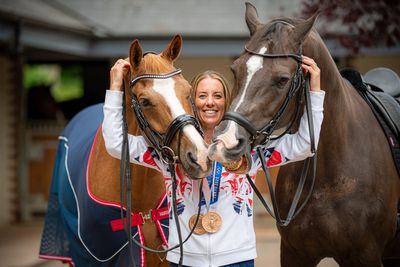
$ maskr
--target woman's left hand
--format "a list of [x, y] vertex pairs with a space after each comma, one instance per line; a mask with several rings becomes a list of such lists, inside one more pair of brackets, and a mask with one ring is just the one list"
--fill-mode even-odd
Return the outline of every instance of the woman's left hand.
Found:
[[303, 55], [302, 57], [303, 63], [302, 62], [302, 67], [305, 71], [310, 73], [310, 90], [313, 91], [317, 92], [320, 91], [320, 70], [319, 68], [313, 59]]

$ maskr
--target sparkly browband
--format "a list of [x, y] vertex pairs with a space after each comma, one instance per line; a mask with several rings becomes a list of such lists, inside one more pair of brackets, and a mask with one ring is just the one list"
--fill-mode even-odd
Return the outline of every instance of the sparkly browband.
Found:
[[131, 88], [138, 80], [149, 78], [150, 79], [165, 79], [170, 78], [176, 75], [181, 73], [183, 71], [180, 69], [176, 69], [176, 70], [167, 74], [146, 74], [140, 75], [131, 80], [130, 85]]

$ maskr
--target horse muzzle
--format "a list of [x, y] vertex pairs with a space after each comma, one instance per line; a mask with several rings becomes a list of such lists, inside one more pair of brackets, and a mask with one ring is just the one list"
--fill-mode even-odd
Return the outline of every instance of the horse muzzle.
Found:
[[249, 134], [242, 127], [238, 126], [235, 122], [231, 121], [224, 121], [215, 129], [213, 138], [214, 142], [209, 146], [208, 153], [208, 157], [212, 160], [220, 162], [229, 162], [238, 160], [249, 151], [250, 146], [249, 141]]
[[187, 146], [186, 148], [182, 147], [180, 160], [183, 167], [188, 175], [193, 179], [201, 179], [208, 176], [212, 170], [212, 161], [208, 157], [208, 148], [205, 144], [204, 148], [198, 148], [191, 146]]

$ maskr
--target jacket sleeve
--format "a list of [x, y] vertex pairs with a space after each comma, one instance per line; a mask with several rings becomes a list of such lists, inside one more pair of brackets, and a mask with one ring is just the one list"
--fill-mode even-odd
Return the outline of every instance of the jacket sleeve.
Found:
[[[307, 115], [305, 109], [300, 121], [299, 130], [293, 134], [286, 134], [279, 139], [268, 143], [264, 151], [267, 162], [267, 167], [279, 166], [291, 162], [304, 160], [305, 158], [313, 156], [311, 152], [311, 145]], [[311, 102], [314, 127], [315, 145], [317, 147], [319, 139], [323, 117], [323, 106], [325, 94], [323, 90], [318, 92], [310, 92], [310, 98]], [[257, 157], [255, 166], [257, 169], [261, 167], [261, 163]]]
[[[107, 90], [103, 110], [104, 114], [104, 118], [102, 126], [102, 132], [104, 139], [107, 152], [112, 156], [119, 159], [121, 158], [122, 145], [123, 141], [123, 129], [122, 104], [123, 92]], [[128, 134], [129, 149], [130, 155], [130, 162], [159, 170], [162, 168], [160, 158], [158, 154], [154, 149], [150, 147], [142, 136], [135, 136]]]

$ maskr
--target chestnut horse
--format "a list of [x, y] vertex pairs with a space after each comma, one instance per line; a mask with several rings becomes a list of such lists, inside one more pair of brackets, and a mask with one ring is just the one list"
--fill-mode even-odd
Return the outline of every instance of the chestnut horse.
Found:
[[[83, 110], [71, 120], [61, 136], [53, 178], [49, 201], [49, 206], [42, 238], [40, 257], [47, 259], [56, 259], [72, 263], [76, 266], [130, 266], [130, 254], [127, 234], [124, 230], [124, 225], [120, 214], [127, 214], [126, 209], [121, 211], [121, 203], [127, 202], [126, 186], [121, 188], [120, 173], [121, 161], [110, 156], [106, 150], [101, 128], [103, 118], [102, 103]], [[130, 135], [148, 134], [149, 129], [160, 139], [148, 137], [150, 141], [158, 140], [167, 151], [179, 156], [180, 167], [192, 177], [205, 177], [211, 170], [211, 163], [207, 158], [207, 147], [199, 131], [195, 126], [199, 123], [194, 118], [194, 111], [190, 99], [190, 85], [173, 65], [181, 50], [182, 44], [182, 37], [177, 34], [161, 54], [144, 54], [138, 40], [134, 41], [130, 48], [129, 58], [131, 66], [130, 77], [125, 77], [125, 101], [126, 119]], [[132, 230], [134, 238], [141, 244], [158, 251], [163, 251], [167, 247], [168, 223], [170, 213], [165, 194], [165, 182], [160, 173], [152, 169], [130, 164], [132, 176], [131, 202]], [[164, 253], [147, 253], [133, 242], [135, 266], [168, 266]], [[131, 105], [142, 112], [138, 115], [149, 124], [141, 131]], [[158, 151], [159, 147], [153, 147], [149, 156], [149, 165], [152, 157], [163, 157], [162, 151]], [[186, 120], [185, 124], [175, 122], [178, 116], [180, 122]], [[168, 134], [168, 143], [163, 142]]]
[[[370, 108], [348, 81], [342, 78], [326, 46], [313, 26], [317, 15], [305, 20], [285, 18], [273, 20], [266, 24], [260, 23], [255, 7], [246, 2], [246, 22], [251, 35], [244, 50], [232, 66], [236, 82], [233, 91], [233, 100], [228, 112], [233, 112], [237, 115], [228, 117], [215, 129], [214, 141], [229, 130], [229, 135], [237, 138], [237, 146], [226, 148], [222, 142], [216, 141], [209, 147], [209, 158], [224, 161], [236, 160], [249, 151], [249, 147], [257, 146], [267, 140], [263, 132], [256, 132], [269, 123], [282, 105], [298, 75], [303, 75], [301, 68], [301, 54], [314, 58], [321, 71], [321, 89], [325, 91], [324, 115], [317, 154], [318, 159], [314, 188], [311, 192], [313, 173], [309, 172], [299, 204], [303, 203], [310, 192], [310, 196], [304, 207], [287, 226], [277, 223], [281, 238], [281, 263], [282, 267], [297, 266], [307, 267], [316, 266], [324, 257], [332, 257], [341, 266], [353, 267], [358, 266], [381, 266], [383, 258], [391, 256], [399, 258], [400, 253], [399, 249], [391, 251], [398, 255], [387, 255], [389, 247], [396, 236], [397, 216], [397, 207], [400, 196], [400, 181], [386, 136]], [[289, 164], [281, 167], [276, 185], [277, 206], [281, 215], [287, 215], [299, 181], [303, 162]], [[305, 98], [302, 94], [298, 103], [293, 96], [275, 129], [283, 128], [290, 123], [296, 109], [296, 104], [304, 107]], [[298, 116], [290, 131], [296, 132], [300, 116]], [[253, 126], [251, 131], [245, 126]], [[241, 120], [231, 119], [239, 116]]]

